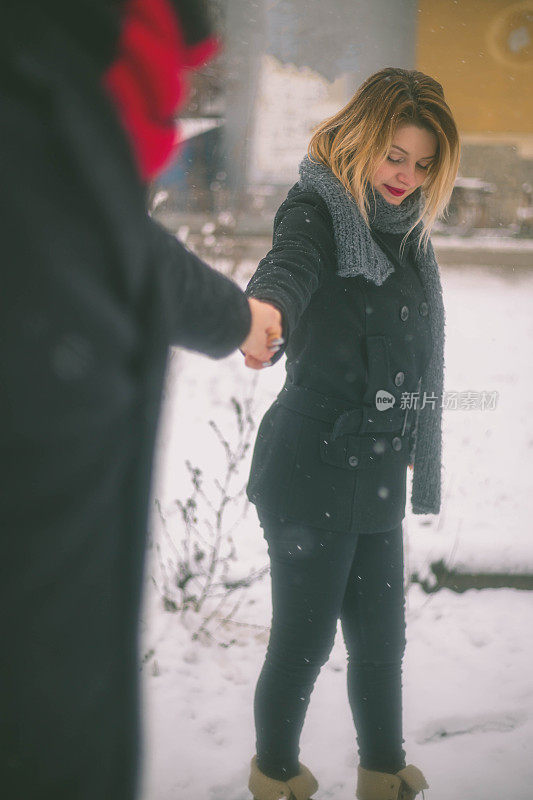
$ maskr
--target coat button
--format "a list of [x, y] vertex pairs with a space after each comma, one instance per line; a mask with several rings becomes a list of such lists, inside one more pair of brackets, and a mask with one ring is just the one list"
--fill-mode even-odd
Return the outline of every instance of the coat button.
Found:
[[421, 316], [427, 316], [428, 314], [428, 305], [426, 302], [422, 302], [419, 306], [419, 311]]
[[405, 378], [405, 374], [401, 371], [396, 374], [394, 381], [396, 386], [401, 386], [404, 382]]
[[402, 449], [402, 441], [400, 437], [394, 437], [391, 442], [392, 446], [395, 451], [398, 451]]
[[357, 456], [353, 455], [352, 455], [348, 458], [348, 462], [351, 467], [357, 467], [359, 463], [359, 460]]
[[406, 321], [408, 319], [409, 315], [409, 309], [408, 307], [404, 305], [401, 309], [400, 316], [402, 321]]

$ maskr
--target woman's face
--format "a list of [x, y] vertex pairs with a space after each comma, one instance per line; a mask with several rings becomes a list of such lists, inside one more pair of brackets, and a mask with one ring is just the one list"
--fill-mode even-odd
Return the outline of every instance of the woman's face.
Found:
[[428, 168], [437, 153], [438, 140], [434, 133], [424, 128], [420, 128], [411, 124], [405, 124], [397, 127], [388, 155], [380, 164], [374, 176], [373, 183], [374, 188], [392, 205], [400, 205], [406, 197], [416, 190], [425, 180]]

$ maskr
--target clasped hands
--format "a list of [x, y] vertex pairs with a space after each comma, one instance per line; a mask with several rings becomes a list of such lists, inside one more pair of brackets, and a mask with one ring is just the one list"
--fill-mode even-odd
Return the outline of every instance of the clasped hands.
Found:
[[258, 370], [270, 365], [270, 360], [284, 342], [282, 335], [282, 317], [280, 311], [269, 303], [252, 298], [248, 298], [252, 318], [250, 331], [248, 336], [239, 348], [245, 357], [245, 366]]

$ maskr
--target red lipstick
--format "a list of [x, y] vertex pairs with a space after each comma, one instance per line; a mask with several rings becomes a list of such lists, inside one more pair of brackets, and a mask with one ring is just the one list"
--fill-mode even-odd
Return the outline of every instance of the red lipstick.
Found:
[[403, 190], [399, 189], [389, 186], [386, 184], [384, 184], [385, 187], [389, 192], [395, 196], [400, 196], [404, 194], [406, 190]]

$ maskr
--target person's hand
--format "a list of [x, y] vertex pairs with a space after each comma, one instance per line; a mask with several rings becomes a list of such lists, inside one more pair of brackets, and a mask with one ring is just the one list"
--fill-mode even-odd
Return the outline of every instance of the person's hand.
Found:
[[239, 348], [245, 357], [245, 365], [253, 369], [260, 369], [270, 365], [270, 360], [273, 354], [278, 351], [283, 342], [282, 335], [282, 319], [280, 311], [269, 303], [249, 297], [248, 300], [252, 317], [251, 327], [248, 336]]
[[413, 471], [413, 464], [410, 464], [408, 465], [410, 470]]

